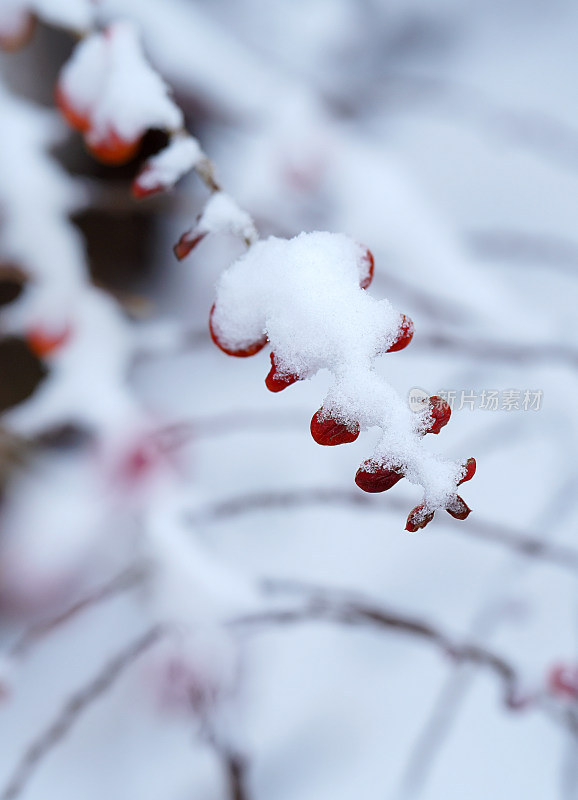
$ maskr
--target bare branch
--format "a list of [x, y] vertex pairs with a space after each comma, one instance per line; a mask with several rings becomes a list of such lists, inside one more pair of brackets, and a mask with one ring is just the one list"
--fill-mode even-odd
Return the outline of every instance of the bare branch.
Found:
[[566, 364], [573, 368], [578, 366], [578, 348], [553, 343], [535, 344], [512, 344], [508, 342], [496, 340], [474, 339], [469, 340], [465, 338], [443, 334], [432, 334], [428, 336], [421, 335], [414, 340], [413, 346], [415, 350], [442, 350], [467, 356], [480, 360], [488, 360], [509, 363], [527, 363], [544, 362], [548, 364], [555, 362]]
[[233, 753], [225, 753], [223, 756], [228, 778], [230, 796], [231, 800], [248, 800], [249, 795], [246, 789], [246, 771], [247, 767], [245, 759]]
[[6, 654], [8, 658], [15, 659], [24, 657], [35, 644], [59, 627], [65, 624], [83, 612], [107, 600], [115, 597], [133, 588], [143, 581], [145, 570], [143, 566], [131, 566], [120, 573], [55, 616], [39, 622], [31, 626], [19, 637]]
[[109, 660], [93, 678], [84, 687], [73, 693], [65, 703], [54, 720], [31, 742], [14, 770], [10, 779], [0, 794], [0, 800], [13, 800], [21, 795], [37, 769], [44, 759], [66, 736], [83, 713], [109, 690], [126, 670], [145, 652], [158, 642], [165, 632], [165, 627], [157, 625], [140, 636]]
[[504, 703], [509, 709], [537, 708], [578, 738], [578, 714], [576, 708], [561, 704], [545, 690], [528, 697], [521, 693], [521, 680], [515, 667], [500, 654], [473, 642], [457, 642], [430, 623], [386, 608], [361, 594], [337, 589], [322, 587], [297, 581], [277, 580], [266, 580], [263, 587], [272, 592], [289, 592], [304, 596], [306, 603], [288, 608], [278, 608], [257, 612], [230, 620], [229, 625], [241, 632], [258, 630], [264, 627], [312, 622], [331, 622], [349, 625], [362, 625], [404, 633], [430, 643], [457, 664], [469, 664], [486, 670], [494, 675], [502, 685]]
[[[273, 491], [250, 493], [227, 499], [201, 509], [190, 517], [191, 523], [204, 523], [218, 521], [257, 512], [274, 510], [304, 508], [311, 506], [348, 507], [383, 513], [401, 510], [406, 506], [395, 498], [388, 497], [387, 501], [364, 493], [356, 489], [328, 488], [319, 487], [280, 491]], [[465, 535], [502, 545], [527, 557], [550, 562], [561, 568], [574, 572], [578, 571], [578, 551], [563, 545], [555, 544], [510, 528], [478, 520], [469, 519], [467, 524], [455, 529], [461, 536]], [[455, 530], [449, 520], [447, 530]]]

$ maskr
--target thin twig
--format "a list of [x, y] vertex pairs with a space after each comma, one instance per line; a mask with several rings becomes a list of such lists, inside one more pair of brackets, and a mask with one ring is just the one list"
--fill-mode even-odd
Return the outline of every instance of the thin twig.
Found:
[[13, 772], [7, 784], [0, 794], [0, 800], [13, 800], [20, 796], [39, 766], [48, 754], [63, 740], [86, 709], [103, 696], [138, 658], [160, 640], [166, 630], [163, 626], [157, 625], [141, 635], [110, 659], [88, 683], [69, 697], [54, 720], [30, 743]]
[[362, 625], [404, 633], [430, 643], [457, 664], [470, 664], [494, 674], [502, 685], [504, 703], [509, 709], [535, 708], [540, 710], [578, 739], [578, 717], [576, 709], [561, 704], [547, 692], [542, 691], [531, 697], [526, 697], [520, 692], [521, 681], [516, 669], [504, 656], [474, 642], [461, 642], [454, 640], [430, 623], [386, 608], [372, 599], [357, 593], [290, 580], [267, 580], [263, 586], [270, 591], [295, 593], [305, 597], [305, 604], [256, 612], [229, 621], [229, 626], [244, 634], [277, 625], [287, 625], [314, 622], [334, 622], [350, 625]]
[[550, 365], [554, 362], [566, 364], [574, 368], [578, 367], [578, 348], [555, 343], [517, 344], [497, 340], [471, 339], [443, 334], [432, 334], [417, 336], [412, 344], [414, 350], [442, 350], [463, 355], [474, 358], [478, 361], [482, 359], [507, 363], [527, 363], [544, 362]]
[[58, 614], [47, 619], [36, 623], [31, 626], [15, 641], [6, 654], [9, 659], [19, 659], [27, 655], [30, 649], [43, 638], [85, 611], [107, 600], [115, 597], [133, 588], [143, 581], [145, 570], [143, 566], [131, 566], [126, 569]]
[[[363, 493], [357, 489], [325, 488], [321, 487], [249, 493], [226, 499], [200, 509], [189, 517], [192, 523], [214, 522], [256, 512], [303, 508], [314, 506], [347, 507], [382, 513], [405, 511], [405, 504], [395, 498], [389, 497], [385, 500]], [[578, 550], [562, 545], [550, 543], [539, 538], [499, 525], [481, 520], [468, 519], [467, 523], [455, 527], [449, 519], [447, 529], [459, 534], [502, 545], [527, 557], [547, 561], [565, 570], [578, 571]]]

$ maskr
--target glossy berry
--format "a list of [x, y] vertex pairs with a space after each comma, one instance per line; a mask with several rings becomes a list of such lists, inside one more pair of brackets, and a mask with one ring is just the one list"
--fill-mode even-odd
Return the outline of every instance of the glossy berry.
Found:
[[360, 261], [360, 271], [362, 275], [360, 282], [360, 289], [367, 289], [370, 285], [373, 279], [374, 273], [374, 258], [372, 252], [367, 248]]
[[106, 135], [101, 138], [97, 138], [90, 135], [85, 138], [87, 148], [92, 155], [99, 161], [104, 164], [112, 166], [124, 165], [135, 157], [139, 149], [142, 136], [131, 140], [126, 140], [121, 137], [113, 130], [109, 130]]
[[458, 482], [458, 486], [472, 479], [475, 474], [476, 470], [476, 462], [475, 458], [468, 458], [466, 462], [463, 467], [465, 471], [463, 476]]
[[399, 328], [396, 337], [394, 341], [385, 352], [387, 353], [396, 352], [401, 350], [408, 346], [412, 339], [414, 334], [414, 325], [412, 320], [404, 314], [402, 314]]
[[85, 134], [90, 128], [91, 123], [88, 111], [82, 111], [76, 108], [61, 86], [57, 85], [55, 92], [55, 101], [57, 107], [68, 123], [72, 128]]
[[388, 490], [398, 483], [405, 475], [400, 470], [388, 469], [384, 467], [371, 470], [372, 462], [365, 462], [358, 470], [355, 477], [355, 482], [359, 488], [368, 493], [380, 493]]
[[279, 373], [275, 355], [272, 351], [270, 355], [272, 365], [270, 371], [266, 377], [265, 384], [270, 391], [275, 393], [281, 391], [291, 385], [300, 380], [299, 376], [292, 373]]
[[360, 431], [358, 424], [348, 426], [333, 419], [325, 415], [322, 408], [316, 412], [312, 418], [310, 428], [313, 439], [320, 445], [331, 446], [353, 442], [358, 438]]
[[30, 329], [26, 335], [26, 341], [31, 351], [40, 358], [44, 358], [56, 351], [66, 343], [70, 337], [70, 329], [67, 327], [58, 333], [49, 332], [39, 326]]
[[442, 398], [437, 396], [433, 396], [429, 398], [432, 420], [430, 427], [425, 430], [424, 433], [429, 433], [438, 434], [444, 426], [448, 424], [451, 414], [451, 409], [448, 403]]
[[215, 305], [213, 305], [210, 312], [209, 321], [209, 328], [211, 337], [213, 341], [222, 351], [228, 355], [238, 357], [248, 357], [256, 354], [265, 347], [268, 341], [266, 333], [258, 340], [250, 344], [243, 348], [233, 349], [224, 343], [220, 338], [215, 328], [213, 320], [215, 309]]
[[420, 504], [413, 509], [408, 516], [405, 529], [406, 530], [412, 533], [416, 532], [420, 529], [425, 528], [434, 517], [434, 512], [425, 512], [425, 504]]
[[550, 670], [548, 677], [548, 684], [550, 689], [554, 694], [574, 700], [578, 700], [578, 666], [565, 664], [556, 664]]
[[456, 519], [461, 520], [465, 520], [471, 512], [471, 510], [460, 496], [456, 495], [448, 505], [446, 509], [449, 514]]

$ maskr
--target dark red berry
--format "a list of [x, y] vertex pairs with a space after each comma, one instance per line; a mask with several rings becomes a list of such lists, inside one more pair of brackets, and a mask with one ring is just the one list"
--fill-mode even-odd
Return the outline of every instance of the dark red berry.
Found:
[[463, 477], [458, 481], [458, 486], [472, 479], [475, 474], [476, 470], [476, 461], [474, 457], [468, 458], [466, 462], [463, 466], [465, 470]]
[[406, 530], [413, 533], [425, 527], [434, 517], [434, 512], [425, 512], [425, 504], [420, 504], [413, 509], [408, 516], [406, 524]]
[[364, 462], [357, 472], [355, 478], [355, 482], [359, 488], [368, 493], [378, 493], [386, 491], [391, 488], [405, 476], [400, 470], [388, 469], [384, 467], [371, 470], [372, 462]]
[[341, 423], [331, 418], [326, 417], [321, 408], [314, 415], [311, 421], [311, 435], [316, 442], [321, 445], [331, 446], [353, 442], [358, 438], [360, 431], [359, 426], [356, 422], [353, 426]]
[[427, 428], [423, 433], [431, 433], [438, 434], [443, 427], [448, 424], [451, 414], [451, 409], [447, 401], [440, 397], [436, 396], [429, 397], [429, 399], [431, 410], [432, 422], [429, 428]]
[[[205, 237], [208, 233], [204, 232], [192, 236], [190, 231], [184, 234], [183, 234], [173, 249], [174, 254], [179, 261], [184, 259]], [[154, 192], [152, 190], [145, 193], [136, 194], [137, 197], [144, 197]], [[133, 183], [133, 195], [137, 186]]]
[[300, 380], [299, 376], [292, 373], [280, 373], [278, 370], [278, 366], [275, 355], [272, 351], [270, 355], [272, 365], [270, 371], [266, 377], [265, 382], [268, 389], [272, 392], [279, 392], [296, 382]]
[[360, 289], [367, 289], [370, 285], [373, 279], [374, 271], [374, 258], [372, 252], [368, 249], [366, 249], [360, 261], [360, 271], [362, 275], [360, 282]]
[[248, 357], [256, 354], [266, 346], [268, 340], [265, 333], [260, 339], [255, 342], [250, 344], [243, 348], [233, 349], [226, 345], [220, 340], [213, 323], [213, 318], [215, 309], [215, 305], [213, 305], [210, 312], [209, 321], [209, 328], [211, 337], [213, 341], [222, 351], [228, 355], [238, 357]]
[[461, 520], [465, 520], [471, 512], [471, 510], [460, 496], [456, 495], [446, 508], [447, 512], [456, 519]]
[[395, 340], [385, 352], [390, 353], [399, 351], [408, 346], [412, 339], [414, 334], [414, 325], [412, 320], [404, 314], [402, 314], [399, 328]]

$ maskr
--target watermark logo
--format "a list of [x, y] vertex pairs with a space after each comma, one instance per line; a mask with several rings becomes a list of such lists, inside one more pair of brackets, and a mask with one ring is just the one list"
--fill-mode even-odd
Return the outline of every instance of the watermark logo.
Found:
[[411, 410], [417, 413], [418, 412], [423, 411], [425, 402], [429, 399], [430, 395], [427, 391], [419, 387], [414, 387], [409, 390], [408, 399], [409, 405]]
[[[452, 411], [465, 409], [470, 410], [499, 411], [538, 411], [542, 408], [543, 394], [543, 389], [484, 389], [480, 390], [466, 389], [442, 389], [434, 393], [449, 404]], [[414, 387], [409, 391], [408, 398], [410, 409], [415, 412], [423, 411], [424, 403], [429, 397], [429, 393], [420, 387]]]

